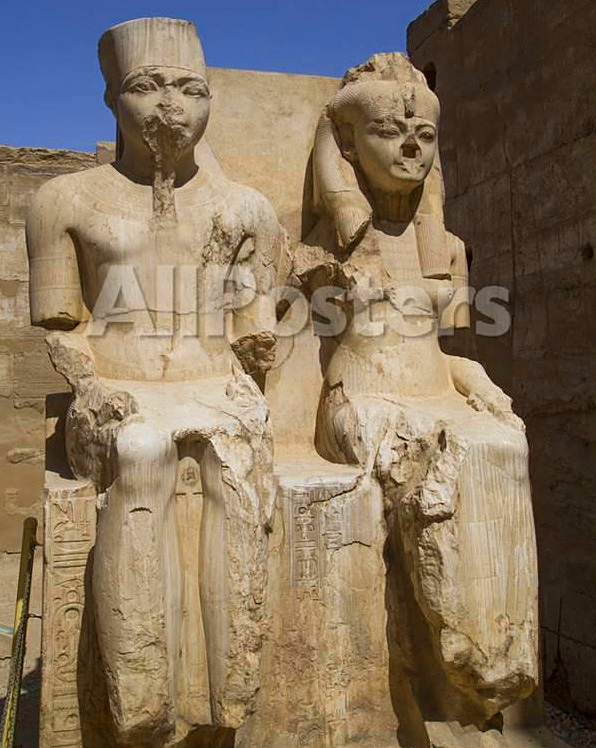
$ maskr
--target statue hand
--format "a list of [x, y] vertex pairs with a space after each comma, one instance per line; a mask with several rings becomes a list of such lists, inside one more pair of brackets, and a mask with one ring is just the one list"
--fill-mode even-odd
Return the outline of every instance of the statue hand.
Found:
[[73, 332], [52, 332], [46, 338], [50, 357], [56, 370], [66, 378], [73, 391], [82, 402], [93, 404], [90, 408], [98, 425], [120, 421], [139, 410], [133, 395], [125, 391], [115, 390], [105, 384], [96, 374], [93, 356], [84, 335]]
[[487, 411], [507, 425], [525, 434], [525, 424], [513, 411], [511, 398], [502, 391], [489, 377], [481, 364], [472, 360], [453, 356], [447, 357], [455, 388], [461, 394], [466, 397], [468, 405], [478, 412]]
[[232, 343], [232, 349], [242, 365], [245, 372], [250, 375], [263, 374], [270, 370], [274, 364], [276, 352], [276, 338], [275, 334], [269, 331], [261, 331], [242, 336]]
[[76, 332], [60, 332], [56, 331], [49, 334], [46, 338], [49, 356], [56, 371], [64, 376], [73, 389], [80, 380], [95, 377], [95, 368], [93, 355], [89, 347], [85, 336]]

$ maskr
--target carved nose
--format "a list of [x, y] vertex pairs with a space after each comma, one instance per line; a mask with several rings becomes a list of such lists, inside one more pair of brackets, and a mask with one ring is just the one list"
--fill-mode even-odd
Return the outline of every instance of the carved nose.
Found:
[[420, 149], [418, 144], [414, 136], [410, 134], [402, 146], [402, 153], [404, 158], [408, 158], [412, 159], [416, 157]]
[[174, 103], [176, 97], [175, 92], [171, 87], [165, 86], [162, 93], [159, 105], [164, 108], [170, 108]]

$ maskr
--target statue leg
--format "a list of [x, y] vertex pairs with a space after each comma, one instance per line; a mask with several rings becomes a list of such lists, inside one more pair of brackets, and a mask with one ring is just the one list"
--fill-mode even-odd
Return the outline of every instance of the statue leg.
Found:
[[[514, 700], [528, 696], [536, 682], [536, 589], [535, 552], [527, 464], [527, 449], [524, 436], [500, 424], [488, 414], [477, 414], [458, 400], [435, 403], [435, 409], [390, 403], [370, 397], [343, 398], [331, 392], [328, 409], [318, 423], [326, 428], [326, 443], [332, 445], [332, 456], [359, 463], [380, 481], [383, 490], [390, 543], [394, 549], [394, 563], [403, 567], [397, 581], [409, 591], [410, 609], [414, 604], [422, 614], [406, 610], [413, 622], [414, 641], [420, 644], [424, 628], [432, 645], [432, 658], [427, 646], [411, 646], [413, 657], [426, 659], [420, 667], [410, 664], [410, 672], [436, 672], [430, 687], [435, 694], [435, 710], [453, 719], [464, 713], [482, 725]], [[427, 702], [430, 688], [424, 685]]]
[[119, 430], [116, 442], [117, 477], [107, 492], [107, 503], [99, 513], [93, 577], [97, 627], [101, 653], [106, 674], [111, 709], [118, 745], [139, 747], [162, 746], [174, 728], [172, 659], [175, 654], [175, 621], [167, 618], [176, 615], [179, 585], [176, 575], [178, 568], [172, 506], [177, 474], [177, 449], [169, 437], [143, 422], [130, 422]]
[[215, 441], [207, 446], [201, 465], [204, 499], [200, 546], [200, 592], [205, 632], [213, 725], [236, 729], [251, 711], [259, 685], [259, 666], [263, 635], [267, 537], [261, 502], [270, 500], [272, 491], [270, 471], [263, 481], [259, 461], [262, 457], [233, 461]]
[[[481, 725], [517, 699], [529, 696], [538, 678], [535, 633], [537, 619], [535, 593], [537, 588], [534, 541], [525, 437], [486, 416], [471, 417], [464, 411], [464, 420], [446, 420], [432, 431], [417, 435], [428, 444], [424, 474], [403, 493], [400, 484], [385, 480], [386, 493], [394, 496], [395, 529], [399, 532], [415, 597], [428, 625], [437, 660], [452, 689], [451, 695], [443, 687], [440, 699], [445, 716], [457, 716], [460, 709]], [[396, 449], [396, 455], [404, 457], [406, 452]]]

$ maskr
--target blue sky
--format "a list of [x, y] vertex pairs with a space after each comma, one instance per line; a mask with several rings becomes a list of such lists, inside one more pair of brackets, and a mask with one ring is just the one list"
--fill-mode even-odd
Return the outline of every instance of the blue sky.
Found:
[[2, 94], [0, 106], [0, 144], [8, 145], [93, 150], [96, 141], [113, 139], [113, 118], [102, 102], [103, 86], [96, 56], [97, 39], [107, 27], [128, 19], [145, 16], [165, 16], [189, 19], [195, 23], [204, 46], [208, 65], [225, 67], [334, 76], [341, 76], [346, 68], [363, 61], [375, 51], [404, 51], [406, 26], [430, 4], [430, 0], [309, 0], [209, 0], [201, 2], [178, 0], [6, 0], [3, 5], [0, 38], [0, 69], [2, 73]]

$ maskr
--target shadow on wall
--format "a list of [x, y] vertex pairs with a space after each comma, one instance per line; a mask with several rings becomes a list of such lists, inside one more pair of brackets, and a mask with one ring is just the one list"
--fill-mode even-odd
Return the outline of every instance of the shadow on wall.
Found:
[[[39, 744], [40, 718], [41, 674], [41, 660], [37, 658], [35, 669], [25, 675], [22, 681], [17, 727], [14, 745], [23, 748], [38, 748]], [[6, 694], [0, 701], [0, 713], [3, 712], [6, 699]]]

